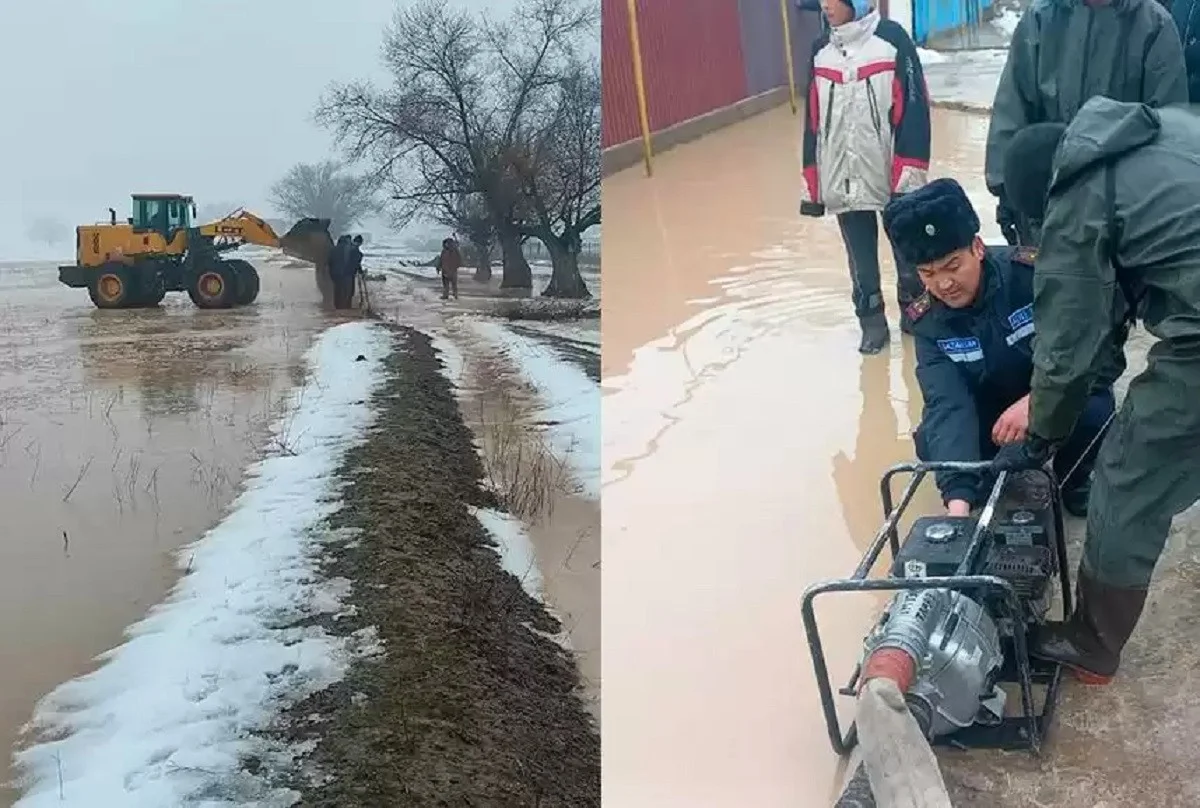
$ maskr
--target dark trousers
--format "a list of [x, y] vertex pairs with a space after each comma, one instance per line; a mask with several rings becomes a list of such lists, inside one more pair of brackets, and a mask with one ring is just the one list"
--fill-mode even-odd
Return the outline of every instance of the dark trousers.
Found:
[[334, 297], [334, 306], [338, 309], [346, 309], [352, 307], [355, 287], [355, 276], [352, 274], [348, 275], [338, 275], [333, 277]]
[[442, 276], [442, 299], [448, 299], [451, 293], [456, 300], [459, 296], [458, 291], [458, 271], [443, 271]]
[[[1087, 401], [1072, 433], [1055, 454], [1052, 464], [1054, 472], [1065, 491], [1087, 484], [1103, 441], [1096, 439], [1115, 410], [1115, 400], [1111, 389], [1093, 394]], [[991, 440], [992, 427], [1003, 410], [993, 416], [981, 419], [979, 426], [980, 443], [979, 460], [991, 460], [1000, 449]], [[913, 434], [916, 453], [919, 460], [930, 461], [924, 421]], [[980, 475], [973, 503], [980, 504], [985, 500], [995, 480], [990, 474]], [[951, 461], [956, 458], [940, 458]]]
[[1200, 365], [1191, 355], [1176, 356], [1168, 340], [1151, 346], [1146, 370], [1133, 379], [1096, 463], [1083, 552], [1083, 566], [1092, 577], [1113, 587], [1146, 588], [1167, 540], [1173, 518], [1200, 498], [1200, 408], [1196, 404]]
[[[853, 211], [836, 215], [848, 256], [852, 285], [852, 298], [857, 318], [862, 318], [883, 313], [885, 308], [882, 295], [878, 249], [878, 217], [875, 211]], [[902, 311], [913, 300], [923, 292], [923, 285], [917, 275], [916, 268], [901, 259], [893, 248], [893, 255], [897, 269], [897, 301]]]

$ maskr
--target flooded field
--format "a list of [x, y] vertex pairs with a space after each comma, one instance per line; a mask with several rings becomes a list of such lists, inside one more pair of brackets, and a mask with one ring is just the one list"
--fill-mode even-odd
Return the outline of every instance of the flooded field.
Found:
[[[621, 806], [822, 806], [830, 804], [840, 765], [828, 745], [800, 617], [800, 594], [813, 580], [848, 575], [880, 522], [879, 475], [886, 466], [913, 456], [909, 435], [921, 413], [910, 340], [899, 339], [893, 272], [886, 248], [884, 290], [893, 332], [890, 353], [860, 358], [844, 252], [834, 220], [799, 217], [799, 122], [785, 107], [657, 156], [653, 181], [639, 167], [605, 179], [605, 298], [603, 327], [605, 759], [606, 798]], [[981, 171], [987, 118], [939, 110], [934, 112], [934, 175], [954, 175], [966, 186], [988, 227], [984, 236], [997, 236]], [[835, 677], [847, 677], [878, 600], [862, 595], [833, 597], [817, 608]]]
[[[92, 657], [120, 643], [122, 630], [161, 598], [178, 575], [171, 552], [215, 523], [238, 489], [244, 467], [265, 441], [265, 426], [286, 392], [303, 374], [302, 356], [317, 329], [327, 322], [310, 271], [261, 262], [262, 293], [256, 306], [228, 311], [198, 311], [183, 294], [171, 294], [160, 310], [98, 311], [83, 292], [59, 286], [53, 265], [0, 265], [0, 508], [6, 521], [0, 546], [0, 745], [9, 750], [38, 698], [59, 683], [92, 668]], [[8, 754], [0, 765], [0, 781], [8, 781]], [[0, 785], [0, 806], [15, 798]]]

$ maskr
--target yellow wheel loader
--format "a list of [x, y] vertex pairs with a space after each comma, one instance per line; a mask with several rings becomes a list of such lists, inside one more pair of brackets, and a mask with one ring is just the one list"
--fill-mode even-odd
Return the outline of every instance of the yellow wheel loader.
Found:
[[281, 249], [289, 255], [319, 264], [327, 260], [332, 244], [327, 219], [301, 219], [281, 238], [266, 221], [242, 209], [209, 224], [195, 225], [196, 207], [191, 196], [169, 194], [133, 194], [132, 216], [119, 224], [115, 210], [109, 208], [110, 222], [77, 227], [77, 263], [59, 268], [59, 281], [70, 288], [86, 288], [94, 304], [100, 308], [156, 307], [170, 291], [187, 291], [196, 307], [214, 309], [251, 304], [258, 297], [260, 282], [256, 269], [246, 260], [225, 258], [221, 254], [247, 243]]

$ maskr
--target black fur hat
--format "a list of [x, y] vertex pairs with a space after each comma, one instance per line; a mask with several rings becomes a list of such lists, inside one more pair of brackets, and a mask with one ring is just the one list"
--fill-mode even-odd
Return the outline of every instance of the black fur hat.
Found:
[[1060, 123], [1039, 123], [1022, 128], [1013, 137], [1006, 151], [1004, 159], [1004, 194], [1010, 206], [1027, 217], [1038, 220], [1044, 216], [1046, 199], [1053, 174], [1054, 158], [1067, 126]]
[[970, 245], [980, 229], [980, 219], [960, 184], [953, 179], [941, 177], [916, 190], [893, 199], [885, 208], [882, 215], [885, 230], [896, 252], [909, 263], [917, 265], [933, 262]]

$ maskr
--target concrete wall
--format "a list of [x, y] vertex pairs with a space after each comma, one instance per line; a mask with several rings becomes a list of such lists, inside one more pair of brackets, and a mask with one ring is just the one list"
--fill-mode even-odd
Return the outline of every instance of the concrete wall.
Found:
[[[786, 101], [788, 86], [784, 39], [779, 0], [636, 0], [649, 121], [657, 151]], [[633, 73], [627, 0], [602, 0], [603, 142], [606, 171], [616, 170], [641, 160], [641, 135]], [[818, 13], [798, 11], [793, 0], [787, 2], [798, 93], [804, 94], [808, 54], [821, 27]]]

